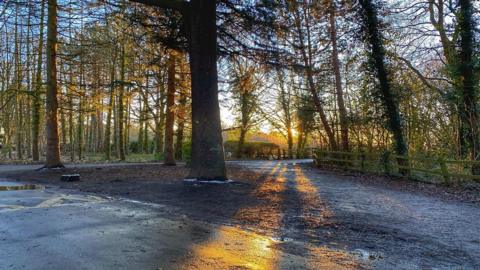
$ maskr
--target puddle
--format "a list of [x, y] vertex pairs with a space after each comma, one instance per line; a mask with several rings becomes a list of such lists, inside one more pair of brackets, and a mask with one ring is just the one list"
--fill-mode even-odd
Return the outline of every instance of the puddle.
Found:
[[355, 256], [363, 260], [370, 260], [370, 261], [383, 259], [384, 257], [384, 255], [382, 253], [378, 252], [373, 252], [361, 249], [357, 249], [352, 252], [352, 254]]
[[11, 184], [9, 183], [5, 185], [2, 183], [0, 183], [0, 191], [9, 191], [28, 190], [33, 190], [44, 189], [44, 186], [32, 184]]

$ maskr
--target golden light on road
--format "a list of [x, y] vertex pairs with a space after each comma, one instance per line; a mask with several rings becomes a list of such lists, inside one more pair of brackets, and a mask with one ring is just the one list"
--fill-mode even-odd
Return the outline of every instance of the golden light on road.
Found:
[[333, 214], [319, 196], [319, 192], [309, 178], [305, 176], [301, 167], [296, 167], [295, 170], [296, 188], [301, 198], [302, 202], [302, 215], [304, 220], [308, 226], [313, 227], [318, 227], [326, 223], [331, 222], [330, 218], [334, 215]]
[[226, 269], [230, 268], [239, 269], [276, 269], [277, 257], [277, 250], [270, 248], [274, 241], [269, 238], [252, 233], [233, 227], [221, 226], [211, 237], [207, 242], [193, 246], [193, 258], [183, 266], [187, 269], [192, 265], [196, 265], [196, 269]]
[[[299, 193], [302, 207], [301, 208], [301, 216], [303, 221], [312, 232], [315, 233], [315, 229], [323, 226], [332, 224], [333, 213], [322, 200], [319, 194], [319, 190], [305, 174], [300, 166], [296, 166], [295, 169], [296, 189]], [[365, 269], [367, 267], [359, 262], [357, 258], [348, 252], [343, 250], [329, 248], [325, 246], [319, 246], [309, 245], [308, 249], [309, 257], [307, 264], [307, 269]]]
[[[195, 265], [196, 269], [227, 269], [232, 267], [236, 267], [240, 269], [275, 269], [278, 262], [278, 255], [276, 250], [271, 247], [274, 242], [271, 238], [252, 233], [233, 227], [221, 226], [206, 242], [193, 246], [193, 257], [188, 261], [184, 265], [187, 270], [191, 265]], [[259, 185], [256, 189], [252, 191], [252, 195], [258, 194], [269, 190], [279, 196], [272, 196], [273, 205], [262, 204], [249, 207], [240, 208], [233, 217], [233, 219], [240, 220], [247, 220], [256, 223], [262, 227], [270, 227], [272, 233], [278, 231], [281, 223], [281, 210], [274, 206], [281, 204], [281, 192], [285, 189], [284, 180], [276, 176], [286, 169], [283, 167], [280, 171], [281, 164], [277, 163], [268, 174], [267, 180]], [[264, 225], [262, 222], [269, 223]]]
[[[247, 221], [247, 224], [254, 224], [262, 229], [267, 236], [256, 234], [239, 227], [221, 226], [211, 233], [205, 241], [197, 243], [193, 243], [187, 261], [182, 263], [182, 269], [252, 269], [256, 270], [285, 269], [301, 265], [305, 269], [366, 269], [355, 256], [344, 250], [329, 248], [325, 246], [319, 246], [296, 242], [292, 240], [273, 240], [282, 238], [285, 224], [283, 207], [285, 203], [288, 173], [286, 164], [279, 163], [268, 173], [268, 177], [252, 191], [252, 196], [263, 196], [264, 202], [238, 209], [232, 219], [239, 221]], [[304, 173], [300, 167], [295, 167], [294, 173], [296, 181], [293, 186], [299, 196], [300, 210], [298, 214], [307, 226], [306, 231], [311, 227], [313, 233], [318, 227], [329, 223], [333, 214], [320, 199], [316, 187]], [[292, 248], [297, 251], [291, 254], [284, 250]]]

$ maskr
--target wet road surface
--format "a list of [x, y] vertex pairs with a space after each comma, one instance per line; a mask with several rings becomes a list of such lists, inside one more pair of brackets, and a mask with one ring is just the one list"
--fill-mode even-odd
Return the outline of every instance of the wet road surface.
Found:
[[304, 166], [300, 166], [299, 162], [279, 165], [273, 162], [244, 162], [243, 165], [258, 171], [270, 171], [276, 174], [278, 179], [285, 182], [283, 200], [295, 196], [299, 206], [296, 211], [283, 213], [288, 221], [282, 224], [289, 224], [288, 228], [281, 234], [285, 237], [296, 238], [300, 234], [307, 235], [308, 242], [348, 251], [369, 259], [373, 268], [380, 269], [480, 269], [480, 209], [478, 205], [456, 202], [448, 202], [420, 194], [415, 194], [374, 186], [369, 186], [342, 179], [337, 176]]
[[[263, 182], [253, 192], [270, 194], [268, 205], [245, 206], [236, 212], [231, 220], [262, 220], [267, 224], [259, 229], [235, 226], [235, 222], [223, 224], [195, 221], [169, 206], [82, 193], [54, 188], [0, 191], [0, 269], [370, 269], [480, 269], [480, 212], [478, 207], [467, 204], [441, 201], [435, 198], [344, 181], [334, 176], [305, 168], [300, 161], [279, 162], [275, 161], [248, 161], [235, 163], [274, 177], [272, 182]], [[284, 203], [295, 204], [286, 208]], [[4, 181], [3, 186], [13, 185]]]

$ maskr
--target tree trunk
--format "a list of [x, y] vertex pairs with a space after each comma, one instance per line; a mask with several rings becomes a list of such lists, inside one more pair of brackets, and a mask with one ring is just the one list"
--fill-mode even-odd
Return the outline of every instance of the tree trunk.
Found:
[[[155, 151], [158, 156], [163, 155], [164, 149], [164, 131], [163, 129], [165, 121], [165, 89], [164, 84], [161, 83], [157, 88], [156, 99], [155, 103], [156, 113], [151, 112], [155, 120]], [[162, 78], [158, 77], [157, 80], [162, 81]]]
[[[185, 124], [186, 118], [185, 120], [186, 109], [185, 107], [187, 103], [186, 91], [187, 90], [182, 88], [180, 92], [179, 103], [179, 109], [177, 115], [177, 130], [176, 135], [175, 154], [175, 158], [178, 160], [183, 160], [183, 148], [184, 134]], [[181, 70], [181, 76], [182, 84], [185, 80], [184, 75], [183, 75], [185, 71]]]
[[236, 154], [236, 158], [242, 158], [243, 154], [243, 150], [245, 142], [247, 130], [242, 125], [240, 132], [240, 134], [238, 144]]
[[22, 129], [23, 121], [22, 103], [23, 98], [22, 94], [22, 81], [21, 58], [21, 46], [20, 41], [21, 37], [19, 37], [18, 30], [19, 4], [18, 2], [16, 3], [15, 14], [14, 40], [15, 46], [14, 54], [15, 78], [16, 97], [15, 104], [15, 114], [16, 126], [15, 135], [17, 158], [19, 160], [23, 159], [23, 147], [22, 143], [23, 139]]
[[66, 134], [67, 136], [66, 127], [66, 120], [64, 111], [61, 108], [60, 111], [60, 115], [61, 133], [61, 143], [60, 145], [61, 153], [65, 154], [65, 148], [67, 139]]
[[46, 160], [45, 168], [63, 167], [60, 158], [60, 152], [59, 143], [57, 114], [58, 112], [58, 103], [57, 96], [58, 92], [57, 85], [56, 59], [57, 53], [57, 0], [48, 0], [47, 47], [47, 80], [46, 103], [46, 135], [47, 139]]
[[[473, 160], [479, 160], [480, 137], [478, 124], [479, 118], [478, 107], [477, 109], [478, 94], [476, 88], [478, 85], [478, 80], [475, 73], [474, 44], [474, 32], [475, 26], [473, 18], [473, 7], [470, 0], [459, 0], [459, 5], [460, 11], [459, 16], [460, 38], [460, 62], [458, 66], [460, 76], [462, 79], [459, 83], [462, 100], [461, 101], [463, 109], [460, 113], [463, 129], [463, 135], [470, 151], [470, 158]], [[474, 170], [476, 174], [479, 174], [479, 167]]]
[[114, 99], [115, 97], [114, 93], [115, 85], [114, 87], [115, 71], [115, 61], [113, 61], [111, 71], [111, 82], [109, 98], [109, 102], [107, 116], [105, 130], [105, 137], [104, 144], [105, 156], [106, 160], [110, 160], [111, 158], [111, 128], [112, 112], [114, 103]]
[[[149, 126], [148, 115], [149, 108], [148, 99], [148, 94], [146, 93], [142, 93], [141, 98], [141, 99], [143, 103], [143, 109], [141, 110], [142, 120], [140, 124], [141, 125], [141, 129], [143, 129], [143, 135], [141, 131], [140, 133], [142, 136], [141, 141], [144, 143], [140, 145], [143, 153], [149, 153], [149, 141], [148, 130]], [[148, 93], [149, 89], [149, 76], [146, 76], [146, 90]]]
[[[302, 27], [299, 10], [295, 7], [295, 24], [300, 44], [300, 50], [303, 60], [305, 68], [305, 72], [307, 79], [308, 87], [313, 99], [315, 107], [318, 112], [320, 116], [321, 121], [327, 135], [329, 142], [330, 146], [333, 150], [337, 150], [337, 145], [334, 133], [329, 123], [325, 112], [323, 106], [323, 104], [318, 95], [315, 84], [314, 79], [312, 68], [312, 57], [310, 53], [307, 53], [307, 47], [309, 52], [312, 44], [311, 45], [309, 41], [306, 45], [305, 36]], [[310, 41], [310, 34], [309, 25], [305, 25], [307, 26], [307, 40]]]
[[118, 101], [116, 96], [114, 96], [112, 109], [113, 111], [112, 115], [113, 117], [113, 144], [112, 148], [114, 152], [116, 158], [118, 158], [118, 114], [118, 108], [117, 110], [118, 105]]
[[236, 155], [237, 158], [242, 158], [243, 152], [243, 148], [245, 143], [246, 137], [247, 131], [248, 133], [249, 111], [249, 100], [248, 96], [249, 94], [247, 90], [246, 92], [242, 93], [240, 93], [241, 105], [241, 127], [240, 134]]
[[[79, 161], [81, 161], [83, 157], [83, 141], [84, 135], [83, 137], [84, 125], [83, 105], [83, 100], [81, 94], [79, 98], [78, 110], [79, 110], [78, 114], [77, 133], [77, 149], [78, 157]], [[82, 81], [82, 80], [83, 79], [79, 80]]]
[[69, 95], [68, 99], [69, 105], [68, 119], [69, 127], [69, 141], [70, 161], [73, 162], [74, 162], [75, 158], [75, 154], [74, 135], [74, 131], [73, 112], [73, 99], [71, 91], [69, 91]]
[[139, 118], [139, 128], [137, 140], [138, 147], [137, 151], [140, 153], [142, 153], [144, 152], [143, 145], [144, 131], [143, 133], [144, 121], [144, 117], [145, 119], [144, 113], [144, 109], [141, 105], [145, 106], [142, 104], [143, 100], [142, 95], [140, 95], [138, 96], [139, 108], [139, 113], [140, 111]]
[[131, 117], [131, 101], [129, 96], [127, 92], [127, 97], [125, 100], [126, 104], [126, 112], [124, 121], [125, 125], [124, 130], [124, 143], [125, 155], [126, 157], [129, 153], [129, 149], [130, 139]]
[[289, 159], [293, 159], [293, 138], [291, 124], [292, 123], [288, 123], [287, 126], [287, 135], [288, 153], [288, 157]]
[[347, 114], [344, 101], [342, 85], [340, 70], [340, 63], [338, 54], [337, 37], [336, 24], [335, 19], [336, 15], [336, 11], [333, 0], [331, 2], [329, 18], [330, 28], [330, 35], [332, 50], [332, 63], [333, 69], [335, 76], [335, 82], [337, 101], [339, 113], [342, 147], [342, 151], [349, 151], [348, 125]]
[[118, 129], [118, 152], [119, 158], [122, 162], [126, 159], [125, 154], [125, 146], [124, 127], [125, 123], [124, 114], [124, 102], [125, 80], [125, 68], [126, 62], [125, 47], [126, 46], [122, 45], [121, 53], [121, 57], [120, 61], [121, 61], [120, 79], [121, 83], [119, 90], [117, 109], [118, 111], [117, 115], [118, 115], [117, 123]]
[[176, 165], [174, 153], [174, 125], [175, 113], [174, 109], [175, 103], [175, 89], [176, 63], [176, 59], [175, 52], [170, 51], [169, 55], [168, 64], [167, 95], [166, 121], [165, 128], [165, 140], [164, 163], [166, 165]]
[[216, 0], [193, 0], [189, 2], [190, 8], [186, 18], [190, 27], [189, 48], [192, 82], [192, 150], [191, 169], [189, 177], [198, 179], [211, 180], [227, 180], [224, 156], [223, 143], [218, 96], [217, 53], [216, 8]]
[[297, 146], [297, 150], [296, 152], [297, 158], [303, 158], [304, 154], [303, 143], [304, 133], [305, 132], [301, 131], [298, 137]]
[[383, 45], [383, 40], [378, 28], [378, 20], [376, 7], [374, 5], [371, 0], [360, 0], [365, 26], [366, 36], [371, 48], [370, 56], [373, 63], [376, 75], [380, 85], [380, 92], [383, 104], [385, 108], [388, 119], [389, 128], [393, 135], [395, 142], [395, 149], [398, 155], [407, 155], [408, 151], [406, 143], [404, 138], [402, 124], [398, 104], [392, 92], [388, 75], [387, 69], [385, 65], [385, 51]]

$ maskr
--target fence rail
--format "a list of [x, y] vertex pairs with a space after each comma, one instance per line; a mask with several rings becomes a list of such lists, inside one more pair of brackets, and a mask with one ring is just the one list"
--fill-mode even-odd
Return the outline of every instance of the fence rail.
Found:
[[422, 181], [434, 183], [444, 183], [449, 184], [454, 182], [471, 181], [480, 181], [480, 161], [462, 160], [455, 160], [439, 158], [408, 156], [402, 156], [393, 154], [387, 151], [380, 153], [354, 152], [328, 151], [316, 150], [314, 158], [317, 166], [331, 166], [345, 168], [364, 172], [379, 173], [389, 175], [400, 175]]

